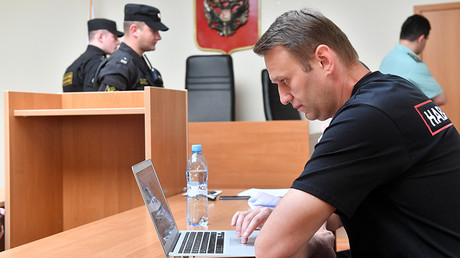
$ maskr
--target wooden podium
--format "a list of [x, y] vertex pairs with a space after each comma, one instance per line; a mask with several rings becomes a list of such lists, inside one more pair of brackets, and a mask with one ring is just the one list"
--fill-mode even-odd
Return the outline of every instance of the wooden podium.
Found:
[[[5, 145], [6, 230], [5, 234], [6, 248], [11, 248], [35, 240], [142, 205], [143, 202], [131, 170], [131, 166], [147, 158], [152, 159], [167, 196], [179, 193], [185, 185], [184, 174], [187, 156], [187, 94], [185, 90], [173, 90], [147, 87], [145, 91], [131, 92], [102, 92], [58, 94], [14, 92], [8, 91], [4, 93]], [[123, 225], [115, 225], [119, 230], [123, 230]]]

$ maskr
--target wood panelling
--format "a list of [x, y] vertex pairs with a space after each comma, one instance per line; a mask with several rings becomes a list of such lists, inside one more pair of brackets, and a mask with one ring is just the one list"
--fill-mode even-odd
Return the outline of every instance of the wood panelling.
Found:
[[208, 163], [209, 174], [208, 179], [209, 187], [232, 188], [289, 188], [294, 180], [300, 175], [306, 162], [309, 158], [309, 134], [307, 121], [270, 121], [266, 122], [227, 122], [189, 123], [189, 155], [191, 151], [191, 145], [200, 143], [203, 147], [203, 153]]

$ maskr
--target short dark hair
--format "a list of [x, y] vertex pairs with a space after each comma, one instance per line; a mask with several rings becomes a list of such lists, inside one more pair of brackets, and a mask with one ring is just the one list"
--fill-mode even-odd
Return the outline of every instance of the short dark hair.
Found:
[[131, 25], [135, 24], [140, 28], [142, 29], [146, 24], [144, 22], [138, 21], [124, 21], [123, 24], [125, 36], [127, 33], [129, 36], [130, 32], [130, 29]]
[[279, 45], [283, 46], [293, 54], [300, 61], [306, 72], [311, 70], [310, 62], [317, 48], [320, 44], [324, 44], [334, 50], [345, 64], [349, 65], [358, 59], [358, 54], [349, 41], [346, 35], [331, 21], [320, 13], [309, 9], [296, 10], [289, 11], [278, 17], [275, 21], [256, 43], [253, 50], [257, 54], [263, 56], [271, 49]]
[[407, 18], [405, 22], [403, 24], [401, 29], [400, 38], [401, 39], [412, 41], [416, 40], [419, 36], [424, 35], [428, 37], [431, 27], [429, 21], [423, 16], [415, 14]]
[[107, 33], [112, 33], [105, 29], [98, 29], [100, 30], [95, 30], [89, 31], [88, 35], [89, 41], [91, 41], [96, 37], [99, 32], [101, 32], [105, 35]]

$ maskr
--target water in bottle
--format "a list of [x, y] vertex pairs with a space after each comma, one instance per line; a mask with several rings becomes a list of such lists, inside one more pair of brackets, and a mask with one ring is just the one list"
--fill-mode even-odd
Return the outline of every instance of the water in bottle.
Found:
[[186, 169], [187, 187], [187, 220], [188, 228], [206, 228], [208, 221], [208, 210], [207, 187], [208, 170], [206, 161], [201, 152], [202, 150], [202, 145], [192, 145], [192, 154], [188, 160]]

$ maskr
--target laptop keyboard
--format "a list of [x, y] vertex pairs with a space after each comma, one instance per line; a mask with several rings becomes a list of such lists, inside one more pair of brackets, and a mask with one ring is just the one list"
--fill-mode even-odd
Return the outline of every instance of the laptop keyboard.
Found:
[[179, 253], [198, 253], [202, 254], [215, 253], [223, 253], [224, 238], [225, 234], [224, 232], [208, 232], [210, 231], [202, 232], [186, 232], [186, 234], [179, 250]]

